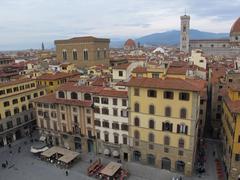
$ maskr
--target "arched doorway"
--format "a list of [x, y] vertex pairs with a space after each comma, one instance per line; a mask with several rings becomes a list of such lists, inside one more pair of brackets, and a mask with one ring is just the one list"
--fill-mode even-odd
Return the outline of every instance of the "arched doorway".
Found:
[[163, 158], [162, 159], [162, 169], [171, 170], [171, 160], [169, 158], [165, 157]]
[[81, 138], [80, 137], [76, 137], [74, 138], [75, 146], [76, 151], [77, 150], [81, 150], [82, 149], [81, 142]]
[[155, 156], [151, 154], [148, 154], [147, 157], [147, 163], [150, 165], [155, 165]]
[[141, 152], [137, 151], [134, 151], [133, 154], [133, 160], [136, 161], [140, 161], [141, 157]]
[[178, 160], [177, 162], [176, 160], [176, 171], [180, 172], [184, 172], [185, 168], [185, 163], [182, 161]]
[[13, 142], [13, 134], [9, 134], [6, 136], [7, 144], [9, 144]]
[[16, 140], [20, 139], [22, 136], [21, 130], [19, 130], [21, 129], [17, 130], [15, 134], [16, 134]]

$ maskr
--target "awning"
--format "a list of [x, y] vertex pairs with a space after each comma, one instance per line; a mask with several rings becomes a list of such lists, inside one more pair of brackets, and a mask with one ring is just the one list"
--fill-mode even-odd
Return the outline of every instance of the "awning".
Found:
[[110, 154], [110, 150], [108, 149], [104, 149], [104, 155], [109, 155]]
[[115, 174], [116, 174], [117, 171], [121, 168], [121, 164], [113, 162], [111, 162], [103, 169], [102, 169], [100, 173], [111, 177]]
[[36, 153], [41, 153], [49, 149], [47, 146], [39, 149], [32, 147], [31, 146], [30, 152], [35, 154]]
[[118, 157], [120, 155], [118, 151], [114, 150], [112, 153], [113, 157]]
[[44, 136], [42, 136], [38, 139], [41, 141], [45, 141], [46, 139], [46, 137]]

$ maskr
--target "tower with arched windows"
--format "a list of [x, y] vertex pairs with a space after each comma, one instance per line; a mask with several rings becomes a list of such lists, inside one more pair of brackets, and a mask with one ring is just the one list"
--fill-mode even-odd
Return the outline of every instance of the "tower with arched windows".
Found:
[[180, 17], [181, 19], [181, 25], [180, 40], [180, 51], [182, 51], [186, 53], [190, 52], [189, 51], [189, 36], [190, 20], [190, 16], [189, 16], [185, 14], [186, 15], [184, 15]]

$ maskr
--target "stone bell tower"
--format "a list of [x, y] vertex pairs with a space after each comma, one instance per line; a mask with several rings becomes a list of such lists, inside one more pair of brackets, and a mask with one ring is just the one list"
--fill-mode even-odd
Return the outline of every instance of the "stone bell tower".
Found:
[[184, 15], [180, 17], [181, 21], [181, 25], [180, 40], [180, 51], [182, 51], [188, 53], [189, 53], [189, 37], [190, 21], [190, 16], [189, 16], [185, 14], [186, 15]]

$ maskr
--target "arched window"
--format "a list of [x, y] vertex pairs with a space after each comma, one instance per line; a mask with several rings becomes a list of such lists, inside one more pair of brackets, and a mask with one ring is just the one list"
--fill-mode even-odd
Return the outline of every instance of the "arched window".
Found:
[[155, 128], [155, 124], [154, 120], [149, 120], [149, 128], [154, 129]]
[[180, 138], [179, 141], [179, 148], [184, 148], [184, 139]]
[[84, 100], [91, 100], [91, 95], [89, 93], [85, 93], [84, 96]]
[[83, 55], [84, 57], [83, 58], [84, 60], [88, 60], [88, 50], [86, 49], [84, 49]]
[[134, 125], [136, 126], [140, 126], [140, 121], [138, 117], [135, 117], [134, 120]]
[[170, 145], [170, 137], [168, 136], [164, 136], [164, 145]]
[[77, 60], [77, 51], [75, 49], [72, 51], [73, 59], [73, 60]]
[[187, 110], [185, 108], [181, 108], [180, 113], [180, 118], [185, 119], [186, 119], [187, 114]]
[[139, 140], [140, 139], [140, 135], [139, 131], [135, 130], [134, 133], [134, 138]]
[[149, 114], [155, 114], [155, 106], [154, 105], [150, 105], [149, 108]]
[[71, 92], [71, 99], [78, 99], [78, 96], [76, 92]]
[[153, 133], [149, 133], [148, 139], [150, 143], [151, 141], [153, 144], [154, 140], [154, 134]]
[[30, 102], [28, 106], [30, 110], [31, 109], [33, 108], [33, 104], [31, 103]]
[[65, 50], [63, 50], [62, 53], [63, 60], [66, 61], [67, 59], [67, 51]]
[[22, 107], [22, 111], [26, 111], [27, 109], [26, 105], [23, 105]]
[[139, 112], [140, 111], [140, 107], [139, 103], [135, 103], [134, 106], [134, 110], [135, 112]]
[[58, 97], [61, 98], [65, 98], [65, 95], [63, 91], [59, 91], [58, 93]]
[[165, 110], [165, 115], [166, 117], [170, 117], [171, 115], [171, 107], [166, 107]]
[[19, 108], [17, 107], [15, 108], [14, 109], [14, 114], [20, 113], [19, 112]]

